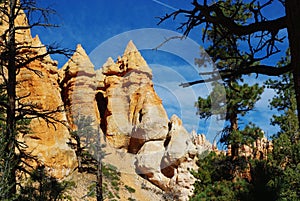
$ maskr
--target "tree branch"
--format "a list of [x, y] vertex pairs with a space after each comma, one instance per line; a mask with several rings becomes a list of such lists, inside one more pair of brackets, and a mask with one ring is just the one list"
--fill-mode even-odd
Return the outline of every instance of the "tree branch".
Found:
[[278, 33], [278, 31], [287, 27], [286, 16], [280, 17], [276, 19], [272, 20], [262, 21], [264, 20], [254, 22], [247, 25], [241, 25], [236, 23], [233, 18], [225, 16], [223, 12], [217, 3], [213, 4], [210, 6], [205, 5], [201, 5], [195, 0], [193, 1], [194, 9], [192, 10], [186, 10], [180, 9], [164, 16], [159, 18], [160, 20], [158, 23], [158, 25], [170, 18], [176, 19], [179, 14], [182, 14], [188, 17], [188, 21], [182, 24], [179, 28], [180, 29], [186, 26], [186, 30], [184, 31], [184, 35], [188, 35], [191, 30], [195, 27], [201, 24], [208, 23], [215, 25], [220, 25], [226, 28], [230, 32], [238, 36], [242, 36], [251, 34], [262, 31], [265, 31], [273, 33]]
[[[272, 66], [262, 65], [258, 65], [250, 67], [231, 70], [222, 70], [218, 72], [220, 76], [212, 76], [211, 78], [203, 79], [198, 80], [184, 83], [182, 83], [178, 86], [187, 87], [198, 84], [216, 81], [220, 79], [225, 80], [232, 77], [243, 75], [252, 74], [252, 73], [264, 75], [273, 76], [278, 76], [291, 71], [292, 69], [291, 63], [287, 65], [279, 68], [277, 68]], [[208, 73], [204, 73], [205, 75], [210, 74]], [[215, 73], [217, 73], [217, 72], [213, 72]]]

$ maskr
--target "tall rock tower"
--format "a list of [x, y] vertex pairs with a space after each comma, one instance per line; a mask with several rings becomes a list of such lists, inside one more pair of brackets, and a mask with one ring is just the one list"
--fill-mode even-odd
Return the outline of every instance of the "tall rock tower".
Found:
[[148, 141], [155, 140], [163, 140], [166, 138], [168, 131], [168, 118], [166, 112], [162, 106], [162, 102], [154, 90], [152, 80], [152, 72], [148, 65], [131, 40], [127, 46], [122, 57], [119, 57], [116, 62], [109, 58], [98, 74], [98, 78], [99, 92], [101, 92], [107, 103], [107, 107], [104, 114], [102, 114], [105, 120], [105, 125], [104, 132], [108, 141], [116, 148], [121, 148], [126, 150], [131, 153], [137, 153], [143, 144]]

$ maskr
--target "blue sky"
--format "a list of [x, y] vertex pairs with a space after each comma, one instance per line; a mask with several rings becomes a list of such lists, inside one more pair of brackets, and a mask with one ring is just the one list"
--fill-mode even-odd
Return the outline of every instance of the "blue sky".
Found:
[[[175, 31], [178, 25], [184, 19], [179, 17], [176, 22], [169, 20], [157, 27], [158, 20], [156, 17], [161, 16], [171, 12], [177, 8], [191, 8], [189, 0], [160, 1], [156, 0], [96, 0], [82, 1], [76, 0], [72, 1], [66, 0], [48, 0], [41, 2], [42, 6], [50, 6], [56, 10], [58, 14], [50, 18], [52, 22], [60, 25], [60, 27], [48, 29], [41, 28], [32, 30], [32, 35], [39, 34], [41, 41], [45, 44], [58, 43], [61, 47], [75, 49], [77, 44], [81, 44], [88, 54], [93, 53], [97, 47], [114, 37], [126, 32], [138, 29], [154, 28], [165, 29]], [[174, 113], [181, 117], [188, 131], [195, 129], [208, 135], [208, 138], [211, 140], [223, 123], [212, 120], [199, 120], [196, 114], [196, 110], [194, 104], [199, 95], [204, 96], [208, 95], [208, 88], [204, 85], [198, 85], [191, 88], [182, 88], [178, 86], [181, 82], [193, 80], [197, 79], [197, 74], [198, 70], [183, 59], [171, 53], [160, 51], [152, 51], [148, 49], [141, 51], [146, 60], [153, 70], [155, 87], [165, 106], [169, 115]], [[254, 112], [250, 113], [247, 119], [258, 124], [269, 135], [276, 133], [276, 128], [269, 125], [271, 115], [275, 112], [270, 112], [267, 106], [269, 100], [273, 95], [272, 91], [266, 90], [261, 101], [258, 102]], [[188, 36], [191, 40], [201, 45], [201, 29], [196, 29]], [[100, 62], [107, 59], [104, 55], [113, 50], [108, 50], [99, 54], [99, 60], [92, 59], [97, 70], [101, 65], [96, 62]], [[128, 41], [124, 41], [124, 44], [117, 44], [120, 54], [124, 51], [125, 45]], [[63, 65], [67, 59], [60, 57], [52, 57], [59, 61], [59, 66]], [[193, 54], [189, 48], [185, 47], [180, 51]], [[143, 44], [136, 44], [138, 49]], [[261, 81], [266, 78], [260, 77]]]

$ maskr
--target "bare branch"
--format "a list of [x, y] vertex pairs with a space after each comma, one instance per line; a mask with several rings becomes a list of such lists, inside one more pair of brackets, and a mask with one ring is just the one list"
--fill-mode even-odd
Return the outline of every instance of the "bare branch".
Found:
[[184, 34], [183, 36], [174, 36], [166, 38], [165, 39], [164, 41], [154, 48], [151, 50], [157, 50], [164, 45], [170, 41], [176, 39], [184, 39], [185, 38]]

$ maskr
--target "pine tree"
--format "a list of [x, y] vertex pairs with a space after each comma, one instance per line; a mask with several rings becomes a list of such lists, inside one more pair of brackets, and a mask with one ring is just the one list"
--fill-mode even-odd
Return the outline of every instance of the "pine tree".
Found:
[[[300, 23], [298, 23], [300, 16], [300, 4], [298, 0], [277, 0], [279, 1], [269, 0], [265, 1], [259, 0], [248, 1], [236, 0], [191, 0], [192, 5], [191, 9], [179, 9], [160, 18], [160, 24], [168, 19], [175, 19], [179, 16], [183, 15], [185, 20], [178, 28], [184, 31], [184, 35], [188, 36], [191, 31], [196, 27], [201, 27], [204, 31], [202, 39], [205, 44], [209, 43], [211, 48], [205, 48], [214, 61], [218, 62], [219, 60], [226, 63], [234, 58], [240, 61], [242, 65], [236, 66], [238, 68], [225, 68], [217, 65], [217, 69], [223, 80], [234, 78], [238, 76], [251, 74], [272, 76], [276, 79], [280, 75], [290, 72], [293, 74], [294, 89], [296, 96], [298, 124], [300, 121], [300, 70], [299, 66], [300, 60], [300, 40], [299, 36], [300, 30]], [[272, 56], [281, 52], [282, 53], [280, 45], [285, 43], [287, 41], [290, 48], [291, 56], [290, 62], [285, 64], [279, 68], [276, 67], [277, 62]], [[194, 81], [187, 83], [191, 85], [214, 80], [214, 72], [211, 72], [211, 77], [207, 79]], [[219, 29], [213, 36], [208, 35], [209, 31]], [[226, 49], [226, 44], [230, 45], [233, 49], [232, 53]], [[280, 10], [271, 16], [269, 14], [272, 9]], [[242, 21], [238, 20], [243, 18], [248, 20]]]
[[[200, 118], [207, 118], [213, 115], [218, 115], [218, 118], [228, 121], [229, 125], [224, 128], [222, 132], [221, 140], [227, 147], [231, 146], [231, 151], [230, 156], [221, 154], [222, 155], [216, 155], [213, 151], [206, 157], [200, 157], [197, 164], [199, 168], [198, 172], [194, 172], [194, 176], [198, 179], [195, 185], [195, 195], [191, 200], [246, 200], [253, 185], [238, 175], [247, 168], [249, 168], [249, 159], [240, 156], [238, 151], [241, 145], [250, 145], [257, 139], [262, 136], [261, 130], [253, 124], [251, 122], [243, 128], [245, 129], [240, 129], [238, 125], [238, 120], [239, 116], [243, 116], [249, 111], [254, 108], [255, 104], [263, 90], [263, 89], [256, 84], [252, 86], [246, 84], [240, 85], [236, 82], [226, 88], [226, 100], [218, 100], [223, 87], [220, 84], [216, 83], [210, 95], [206, 99], [199, 97], [197, 105]], [[216, 105], [212, 105], [214, 100]]]
[[88, 172], [96, 175], [96, 180], [95, 185], [97, 201], [103, 201], [103, 176], [102, 172], [103, 166], [102, 161], [104, 156], [104, 152], [102, 152], [103, 146], [101, 143], [99, 130], [95, 129], [92, 125], [95, 121], [89, 116], [78, 115], [73, 117], [74, 123], [77, 127], [77, 129], [71, 133], [72, 137], [76, 140], [76, 144], [74, 144], [75, 148], [75, 152], [77, 156], [78, 162], [78, 168], [79, 172]]
[[[269, 80], [266, 84], [268, 84], [270, 88], [274, 89], [276, 93], [275, 97], [271, 100], [271, 107], [279, 111], [279, 115], [273, 115], [272, 124], [280, 126], [280, 131], [273, 136], [273, 151], [269, 160], [269, 166], [271, 178], [269, 182], [270, 187], [276, 189], [278, 200], [297, 200], [300, 196], [300, 152], [299, 131], [296, 106], [297, 107], [293, 81], [293, 76], [291, 72], [283, 75], [276, 81]], [[289, 62], [289, 51], [286, 57], [279, 62], [279, 67]]]
[[[240, 75], [236, 75], [229, 78], [223, 79], [224, 84], [222, 85], [217, 82], [213, 83], [213, 89], [210, 95], [206, 98], [199, 98], [197, 105], [200, 118], [207, 118], [214, 114], [219, 116], [220, 119], [228, 121], [229, 125], [224, 128], [222, 132], [221, 141], [227, 145], [231, 144], [232, 157], [236, 157], [238, 154], [238, 149], [241, 144], [249, 143], [250, 135], [252, 132], [254, 141], [258, 136], [257, 128], [251, 124], [245, 126], [250, 133], [247, 133], [244, 137], [240, 131], [239, 122], [240, 116], [244, 116], [249, 111], [253, 109], [255, 104], [259, 99], [264, 89], [257, 84], [250, 86], [246, 83], [244, 83], [244, 78]], [[239, 68], [244, 65], [243, 60], [247, 60], [250, 59], [250, 55], [246, 55], [241, 59], [238, 51], [236, 45], [240, 43], [240, 38], [233, 34], [229, 34], [226, 36], [226, 40], [222, 40], [224, 36], [222, 33], [226, 31], [224, 27], [220, 26], [214, 26], [207, 30], [204, 31], [209, 40], [218, 40], [218, 46], [212, 45], [206, 49], [208, 54], [212, 56], [217, 68], [216, 70], [223, 70], [225, 71]], [[229, 0], [219, 2], [222, 11], [225, 15], [232, 16], [236, 23], [243, 24], [252, 16], [244, 13], [244, 12], [250, 4], [247, 4], [227, 9], [233, 2]], [[223, 99], [222, 93], [226, 95], [226, 99]], [[201, 64], [201, 60], [197, 59], [198, 63]], [[221, 90], [225, 87], [225, 91]], [[249, 130], [253, 127], [252, 131]]]
[[103, 159], [105, 156], [105, 152], [103, 151], [104, 145], [101, 141], [100, 135], [100, 131], [96, 129], [93, 125], [95, 121], [89, 116], [77, 115], [73, 117], [74, 124], [77, 126], [76, 130], [71, 133], [76, 142], [75, 144], [71, 144], [75, 147], [75, 152], [77, 156], [78, 162], [78, 168], [79, 172], [84, 173], [88, 173], [92, 174], [96, 176], [96, 180], [89, 188], [88, 194], [90, 197], [95, 196], [97, 199], [97, 201], [101, 201], [105, 199], [114, 200], [119, 197], [118, 193], [121, 185], [120, 180], [120, 174], [117, 170], [117, 168], [109, 164], [104, 164]]
[[[231, 151], [228, 156], [222, 155], [217, 155], [212, 152], [207, 157], [199, 159], [198, 164], [199, 168], [198, 172], [193, 173], [198, 180], [195, 186], [195, 193], [194, 200], [246, 200], [253, 186], [246, 178], [242, 178], [238, 175], [249, 168], [250, 160], [240, 156], [239, 151], [241, 145], [250, 145], [263, 134], [259, 128], [252, 123], [246, 124], [242, 129], [240, 125], [241, 121], [240, 118], [243, 117], [254, 108], [255, 104], [259, 99], [264, 89], [257, 84], [251, 86], [244, 82], [244, 78], [240, 75], [235, 75], [228, 78], [223, 79], [224, 84], [214, 82], [212, 91], [207, 98], [199, 97], [197, 104], [196, 104], [200, 118], [208, 118], [214, 115], [227, 122], [225, 127], [221, 132], [220, 142], [225, 144]], [[239, 58], [239, 53], [234, 44], [238, 43], [239, 37], [232, 35], [227, 35], [227, 41], [221, 40], [223, 37], [222, 33], [224, 28], [220, 26], [215, 26], [209, 30], [205, 30], [208, 38], [216, 40], [220, 40], [217, 46], [209, 46], [207, 49], [209, 55], [212, 55], [217, 67], [225, 71], [229, 70], [236, 69], [243, 65], [243, 59], [247, 59], [247, 55], [242, 59]], [[234, 20], [238, 23], [243, 24], [251, 17], [243, 14], [245, 6], [238, 7], [226, 10], [224, 8], [228, 7], [233, 2], [229, 1], [220, 2], [225, 14], [232, 15], [235, 13]], [[222, 93], [227, 95], [223, 98]]]
[[259, 99], [260, 95], [263, 91], [263, 88], [258, 86], [258, 84], [251, 86], [247, 84], [239, 85], [236, 81], [225, 88], [226, 98], [227, 99], [219, 100], [220, 94], [223, 90], [223, 86], [217, 83], [215, 84], [213, 89], [211, 93], [207, 98], [203, 98], [199, 97], [197, 105], [200, 118], [208, 118], [214, 115], [218, 115], [218, 118], [225, 120], [229, 122], [229, 126], [226, 126], [222, 131], [221, 142], [228, 146], [228, 144], [232, 146], [232, 151], [231, 155], [234, 157], [238, 155], [237, 151], [240, 145], [245, 144], [250, 144], [259, 137], [262, 137], [261, 134], [256, 126], [250, 123], [250, 124], [245, 126], [244, 130], [240, 130], [238, 123], [239, 116], [244, 116], [248, 112], [254, 108], [255, 104]]

